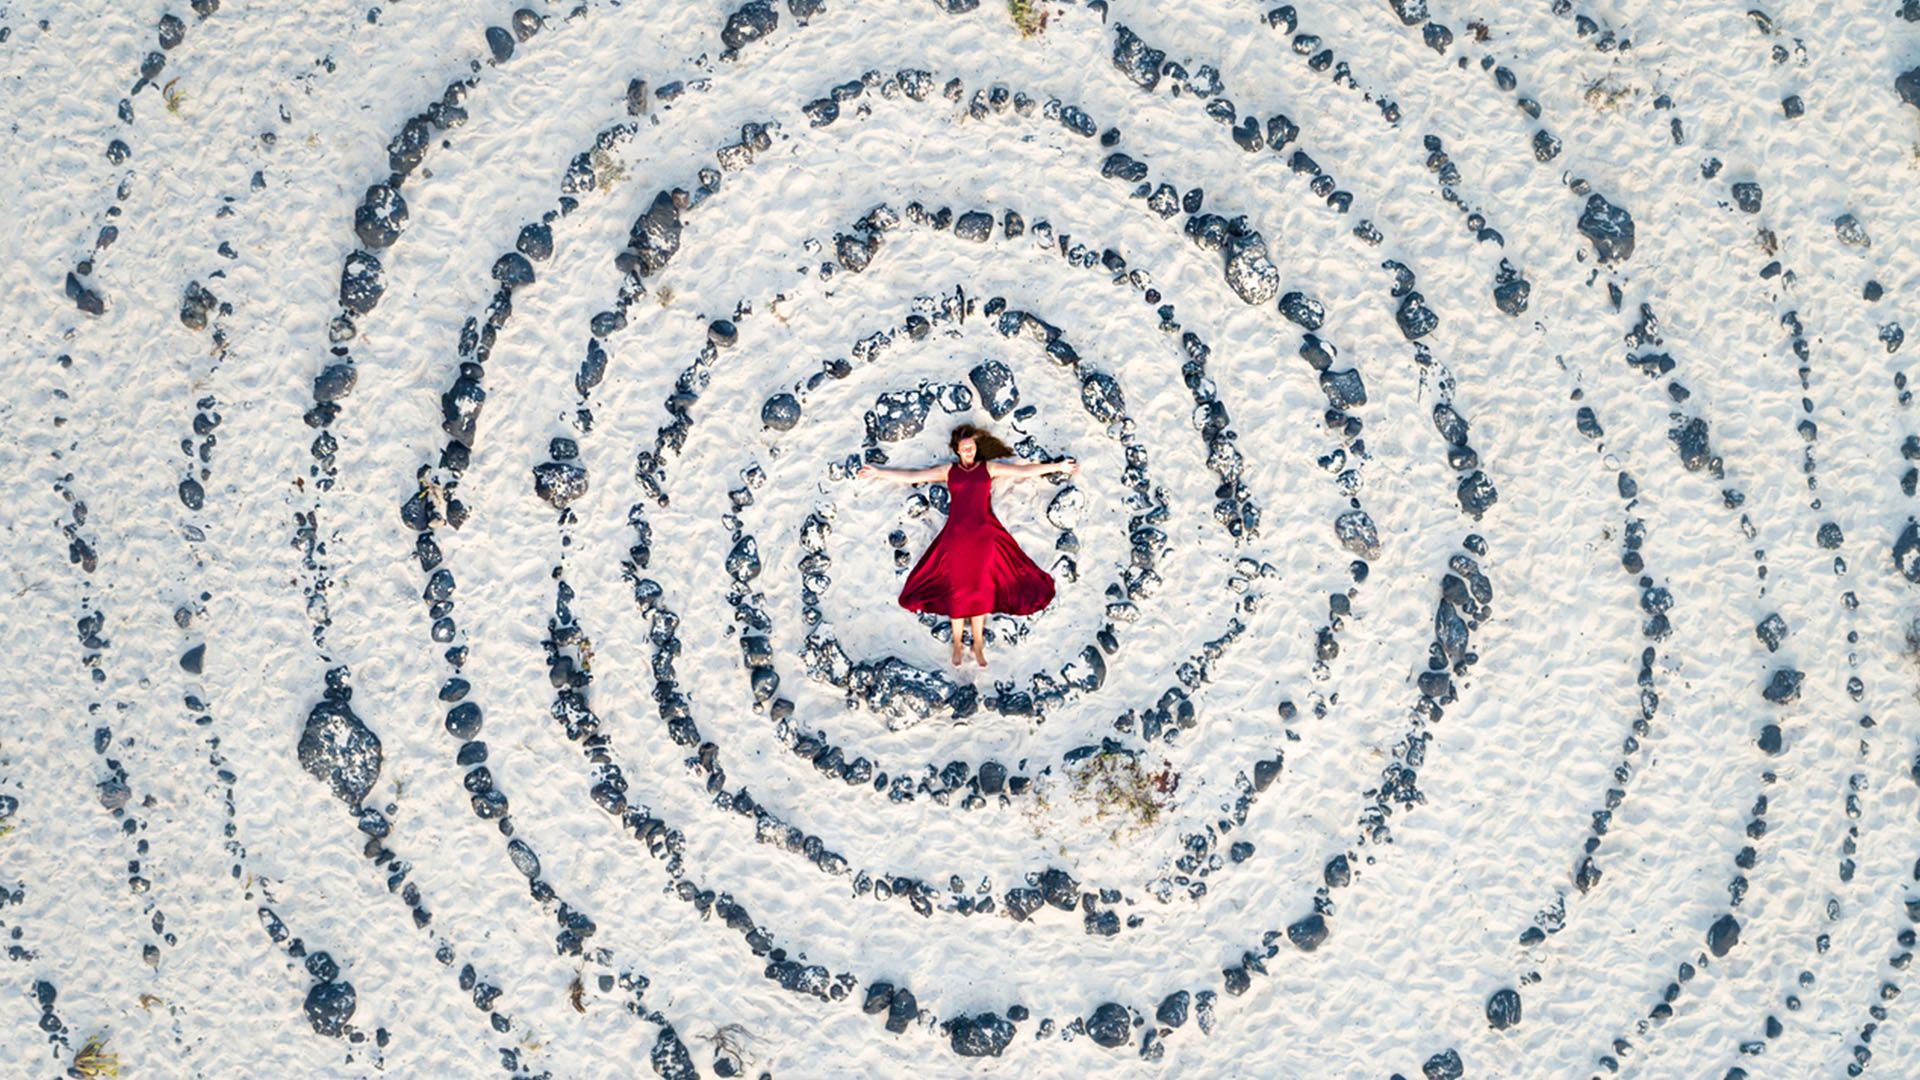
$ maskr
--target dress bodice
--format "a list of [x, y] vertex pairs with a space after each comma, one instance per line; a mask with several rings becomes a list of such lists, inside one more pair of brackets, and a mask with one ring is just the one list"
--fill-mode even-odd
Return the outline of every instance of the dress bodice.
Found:
[[963, 525], [994, 518], [991, 506], [991, 477], [985, 462], [977, 462], [972, 468], [966, 468], [956, 463], [949, 467], [947, 478], [949, 493], [948, 522]]

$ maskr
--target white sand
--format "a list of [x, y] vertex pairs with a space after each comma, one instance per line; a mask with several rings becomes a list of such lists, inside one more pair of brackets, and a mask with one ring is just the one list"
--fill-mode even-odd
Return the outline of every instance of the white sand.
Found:
[[[1920, 118], [1892, 81], [1920, 61], [1920, 28], [1890, 1], [1771, 9], [1771, 35], [1741, 5], [1576, 6], [1632, 48], [1600, 51], [1546, 4], [1431, 9], [1452, 30], [1443, 58], [1381, 2], [1297, 7], [1360, 89], [1337, 86], [1264, 21], [1266, 4], [1053, 6], [1041, 35], [1023, 40], [999, 3], [949, 16], [928, 0], [833, 0], [802, 29], [783, 2], [778, 30], [722, 60], [720, 28], [734, 8], [713, 0], [544, 8], [547, 25], [496, 66], [482, 30], [512, 8], [0, 3], [0, 101], [14, 165], [1, 175], [0, 1074], [56, 1076], [104, 1032], [125, 1076], [646, 1076], [660, 1028], [600, 975], [645, 974], [648, 1009], [714, 1074], [717, 1034], [740, 1050], [746, 1075], [1415, 1076], [1455, 1050], [1468, 1077], [1841, 1076], [1873, 1024], [1869, 1075], [1920, 1076], [1920, 1037], [1902, 987], [1916, 789], [1909, 777], [1919, 680], [1905, 629], [1920, 613], [1891, 546], [1911, 513], [1899, 443], [1915, 431], [1881, 327], [1916, 322]], [[903, 528], [917, 557], [940, 518], [904, 513], [905, 489], [830, 479], [880, 393], [962, 382], [982, 357], [1011, 368], [1051, 454], [1077, 456], [1085, 497], [1077, 578], [991, 660], [993, 681], [1059, 672], [1100, 628], [1129, 558], [1122, 447], [1081, 408], [1075, 376], [984, 313], [990, 297], [1049, 322], [1119, 385], [1156, 484], [1166, 490], [1159, 588], [1119, 628], [1105, 686], [1049, 708], [1044, 723], [983, 712], [891, 730], [809, 675], [802, 655], [800, 523], [830, 511], [832, 579], [821, 613], [857, 660], [889, 655], [946, 671], [944, 646], [892, 602], [900, 581], [886, 535]], [[542, 881], [596, 923], [583, 958], [463, 791], [436, 693], [448, 675], [398, 508], [439, 449], [462, 323], [486, 310], [489, 266], [553, 205], [569, 163], [609, 127], [637, 125], [610, 156], [624, 176], [552, 223], [555, 252], [513, 296], [460, 494], [472, 518], [435, 534], [455, 579], [459, 641], [514, 834], [539, 854]], [[1357, 495], [1380, 534], [1363, 584], [1330, 523], [1345, 509], [1324, 398], [1272, 301], [1248, 306], [1183, 231], [1184, 212], [1163, 221], [1100, 163], [1120, 151], [1151, 166], [1147, 182], [1206, 189], [1204, 212], [1248, 216], [1280, 279], [1325, 306], [1321, 336], [1366, 382]], [[739, 523], [756, 537], [781, 693], [797, 724], [894, 772], [993, 760], [1032, 777], [1034, 797], [892, 801], [785, 752], [754, 707], [728, 605], [723, 513], [752, 463], [766, 471]], [[464, 125], [437, 133], [404, 190], [404, 234], [382, 252], [384, 297], [350, 342], [358, 383], [329, 428], [338, 483], [317, 496], [308, 409], [367, 185], [384, 181], [388, 141], [450, 81], [475, 74]], [[942, 898], [930, 918], [758, 842], [752, 819], [716, 807], [652, 698], [650, 627], [620, 570], [637, 501], [653, 529], [646, 572], [679, 618], [679, 683], [703, 738], [717, 744], [730, 790], [839, 852], [853, 870], [926, 880]], [[692, 188], [742, 124], [773, 121], [772, 145], [683, 215], [681, 249], [611, 336], [590, 432], [573, 424], [584, 342], [621, 285], [611, 260], [659, 189]], [[655, 859], [588, 797], [593, 767], [549, 716], [548, 630], [557, 564], [577, 594], [570, 607], [593, 644], [589, 699], [629, 798], [685, 833], [684, 866]], [[419, 930], [351, 813], [301, 766], [296, 745], [329, 667], [351, 667], [354, 711], [379, 736], [384, 762], [366, 803], [393, 819], [388, 841], [433, 922]], [[1211, 348], [1207, 367], [1246, 461], [1260, 532], [1224, 532], [1175, 332], [1107, 270], [1071, 267], [1034, 227], [1120, 253]], [[1493, 614], [1471, 636], [1477, 660], [1437, 725], [1415, 725], [1441, 577], [1465, 536], [1484, 536]], [[1115, 68], [1116, 25], [1182, 63], [1216, 65], [1226, 98], [1262, 123], [1285, 112], [1298, 146], [1247, 154], [1169, 74], [1148, 94]], [[1028, 231], [976, 244], [902, 220], [862, 274], [820, 275], [835, 238], [875, 206], [1019, 211]], [[1075, 794], [1061, 758], [1110, 735], [1180, 780], [1139, 828]], [[1048, 866], [1124, 895], [1108, 938], [1084, 932], [1080, 914], [953, 912], [948, 877], [1008, 892]], [[767, 960], [673, 894], [671, 871], [733, 897], [791, 958], [859, 981], [844, 1001], [797, 996], [762, 975]], [[655, 506], [632, 475], [709, 323], [749, 306], [666, 463], [670, 507]], [[798, 427], [764, 430], [760, 406], [960, 286], [971, 313], [805, 394]], [[1169, 743], [1115, 731], [1235, 616], [1247, 627], [1192, 693], [1199, 724]], [[267, 906], [354, 989], [356, 1040], [317, 1033], [301, 1006], [316, 981], [257, 914]], [[1314, 952], [1282, 938], [1241, 996], [1221, 970], [1310, 912], [1325, 864], [1345, 852], [1353, 884], [1331, 891], [1330, 935]], [[1285, 770], [1216, 844], [1206, 896], [1168, 883], [1187, 837], [1229, 817], [1256, 761], [1284, 753]], [[579, 441], [590, 485], [563, 544], [528, 472], [556, 435]], [[1392, 843], [1366, 843], [1362, 819], [1410, 729], [1427, 731], [1420, 804], [1390, 817]], [[1463, 512], [1431, 409], [1449, 399], [1499, 501], [1478, 522]], [[1087, 111], [1123, 136], [1110, 151], [1042, 116], [966, 110], [976, 90], [999, 85]], [[998, 485], [994, 505], [1046, 567], [1054, 562], [1045, 481]], [[932, 73], [921, 103], [870, 89], [814, 130], [800, 107], [871, 70]], [[1633, 215], [1633, 255], [1599, 267], [1571, 177]], [[1423, 367], [1396, 320], [1383, 260], [1407, 265], [1438, 324]], [[1673, 595], [1671, 637], [1645, 638], [1638, 577], [1620, 568], [1629, 518], [1644, 522], [1644, 572]], [[1025, 1005], [997, 1060], [954, 1055], [941, 1024]], [[1144, 1021], [1118, 1049], [1036, 1032], [1119, 1002]], [[203, 508], [183, 507], [196, 400], [212, 396], [220, 421]], [[1421, 138], [1432, 134], [1504, 245], [1477, 241], [1442, 191]], [[912, 988], [921, 1018], [896, 1036], [860, 1010], [869, 983]], [[1668, 428], [1704, 417], [1725, 476], [1686, 470]], [[85, 314], [60, 290], [112, 223], [119, 238], [93, 267], [104, 315]], [[323, 606], [307, 602], [294, 515], [319, 507]], [[173, 9], [187, 34], [155, 81], [115, 113]], [[1623, 788], [1589, 893], [1573, 885], [1583, 846], [1610, 787]], [[1154, 1022], [1176, 990], [1218, 995], [1211, 1033]], [[1644, 648], [1660, 705], [1620, 785]], [[1336, 213], [1287, 164], [1303, 148], [1353, 196]], [[885, 447], [894, 465], [943, 461], [946, 425]], [[1526, 313], [1502, 315], [1491, 297], [1503, 256], [1532, 286]], [[632, 118], [628, 80], [708, 81]], [[1332, 660], [1313, 655], [1330, 593], [1353, 589]], [[498, 1033], [457, 981], [470, 962], [512, 1028]], [[182, 293], [195, 280], [233, 306], [183, 326]], [[1494, 1030], [1485, 1009], [1495, 991], [1517, 989], [1521, 1022]], [[1486, 55], [1542, 108], [1537, 122], [1480, 67]], [[1646, 1020], [1683, 961], [1700, 969], [1659, 1021]], [[1777, 667], [1805, 672], [1797, 701], [1760, 693]], [[1811, 353], [1803, 392], [1785, 313], [1795, 312]], [[1727, 892], [1743, 844], [1757, 849], [1744, 899]], [[1790, 633], [1770, 655], [1753, 627], [1778, 611]], [[1722, 959], [1707, 928], [1731, 912], [1740, 941]], [[104, 810], [100, 785], [123, 766], [130, 801]], [[70, 525], [99, 555], [90, 573], [68, 561]], [[1651, 304], [1663, 342], [1621, 342]], [[1650, 380], [1624, 361], [1663, 351], [1678, 363]], [[75, 620], [104, 610], [104, 649], [87, 647]], [[1757, 215], [1734, 208], [1729, 183], [1764, 189]], [[1597, 79], [1631, 92], [1598, 109], [1582, 94]], [[1833, 221], [1851, 213], [1870, 247], [1840, 242]], [[1606, 428], [1596, 443], [1573, 418], [1588, 404]], [[1541, 126], [1562, 140], [1560, 155], [1535, 160]]]

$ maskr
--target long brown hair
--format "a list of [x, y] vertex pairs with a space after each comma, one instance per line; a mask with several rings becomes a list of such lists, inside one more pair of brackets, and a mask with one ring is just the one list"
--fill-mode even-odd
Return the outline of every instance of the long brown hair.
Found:
[[960, 441], [971, 437], [976, 443], [976, 461], [982, 462], [1012, 456], [1012, 450], [1003, 441], [984, 429], [968, 423], [963, 423], [953, 427], [949, 441], [949, 448], [957, 455], [957, 446]]

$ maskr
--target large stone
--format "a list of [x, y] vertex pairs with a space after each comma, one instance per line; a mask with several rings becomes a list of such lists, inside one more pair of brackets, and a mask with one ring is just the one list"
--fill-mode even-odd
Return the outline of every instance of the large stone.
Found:
[[664, 268], [679, 250], [681, 235], [681, 223], [678, 209], [670, 192], [658, 192], [647, 212], [640, 217], [630, 231], [629, 245], [639, 256], [643, 272], [653, 274]]
[[1324, 917], [1317, 912], [1296, 921], [1287, 928], [1287, 937], [1301, 951], [1312, 952], [1327, 939], [1328, 929]]
[[384, 249], [394, 243], [400, 237], [408, 219], [407, 204], [398, 191], [384, 184], [378, 184], [368, 187], [362, 203], [355, 211], [355, 231], [362, 244], [370, 250]]
[[1498, 501], [1497, 489], [1483, 471], [1476, 470], [1459, 481], [1456, 492], [1457, 499], [1463, 510], [1477, 520]]
[[1359, 557], [1371, 560], [1379, 556], [1379, 541], [1376, 528], [1369, 515], [1360, 510], [1350, 510], [1338, 516], [1335, 521], [1336, 533], [1343, 547]]
[[1160, 66], [1166, 60], [1164, 51], [1147, 46], [1140, 38], [1124, 25], [1117, 25], [1112, 60], [1115, 67], [1143, 89], [1152, 90], [1156, 87], [1160, 76]]
[[726, 559], [726, 568], [729, 576], [736, 581], [744, 583], [758, 576], [761, 570], [761, 563], [758, 555], [756, 540], [750, 535], [743, 535], [733, 546]]
[[1457, 1051], [1452, 1049], [1447, 1049], [1430, 1057], [1422, 1066], [1424, 1080], [1461, 1080], [1464, 1076], [1464, 1065]]
[[1419, 26], [1428, 19], [1427, 0], [1388, 0], [1390, 6], [1395, 14], [1405, 26]]
[[356, 994], [350, 982], [318, 982], [309, 990], [304, 1003], [305, 1014], [316, 1033], [329, 1037], [341, 1037], [356, 1008]]
[[380, 740], [344, 702], [326, 700], [311, 709], [297, 747], [299, 761], [305, 770], [326, 785], [334, 796], [355, 807], [363, 800], [378, 778], [383, 759]]
[[351, 313], [361, 315], [371, 312], [378, 304], [384, 292], [384, 285], [381, 279], [382, 266], [378, 258], [366, 251], [354, 251], [344, 261], [339, 293], [340, 303]]
[[1059, 529], [1068, 530], [1076, 527], [1086, 503], [1086, 496], [1076, 486], [1068, 485], [1060, 490], [1049, 504], [1046, 513], [1049, 522]]
[[1765, 700], [1778, 705], [1787, 705], [1798, 699], [1800, 686], [1804, 678], [1804, 673], [1792, 668], [1781, 668], [1775, 670], [1762, 693]]
[[1326, 395], [1330, 407], [1344, 411], [1366, 403], [1368, 399], [1362, 378], [1357, 369], [1347, 369], [1340, 371], [1322, 371], [1318, 379], [1321, 388]]
[[1085, 1026], [1088, 1035], [1098, 1045], [1113, 1049], [1130, 1041], [1132, 1029], [1131, 1015], [1125, 1006], [1109, 1002], [1099, 1006], [1087, 1020]]
[[962, 1016], [952, 1021], [949, 1027], [950, 1044], [954, 1052], [961, 1057], [998, 1057], [1010, 1043], [1015, 1033], [1013, 1024], [997, 1014], [989, 1012], [970, 1017]]
[[1469, 644], [1468, 629], [1452, 602], [1443, 598], [1437, 606], [1434, 624], [1436, 638], [1449, 664], [1458, 664], [1463, 660]]
[[1920, 526], [1914, 518], [1910, 518], [1905, 527], [1896, 539], [1892, 549], [1892, 556], [1896, 569], [1911, 583], [1920, 585]]
[[786, 431], [792, 429], [799, 421], [801, 414], [801, 406], [794, 394], [782, 392], [767, 399], [762, 408], [762, 420], [765, 427], [778, 431]]
[[881, 442], [898, 442], [918, 435], [923, 429], [926, 416], [933, 402], [932, 395], [919, 390], [887, 391], [876, 398], [876, 408], [866, 414], [866, 424], [869, 436]]
[[1010, 369], [1001, 361], [986, 358], [969, 372], [970, 381], [977, 392], [982, 405], [993, 419], [998, 420], [1006, 416], [1018, 405], [1020, 398], [1018, 389]]
[[1107, 374], [1096, 372], [1088, 374], [1082, 381], [1081, 388], [1082, 402], [1089, 414], [1102, 423], [1111, 423], [1121, 418], [1125, 413], [1125, 402], [1117, 381]]
[[1710, 927], [1707, 936], [1707, 944], [1714, 957], [1724, 957], [1739, 941], [1740, 926], [1737, 920], [1730, 914], [1723, 914]]
[[1225, 274], [1228, 283], [1246, 304], [1262, 304], [1272, 300], [1278, 292], [1279, 272], [1270, 259], [1264, 240], [1259, 232], [1250, 232], [1229, 238], [1225, 246], [1226, 259]]
[[975, 242], [984, 242], [990, 237], [994, 223], [992, 215], [982, 211], [969, 211], [960, 215], [953, 225], [953, 234], [958, 238]]
[[1489, 999], [1486, 1006], [1486, 1016], [1491, 1027], [1495, 1030], [1505, 1030], [1519, 1024], [1522, 1014], [1521, 999], [1516, 990], [1509, 988], [1504, 988], [1495, 992]]
[[1669, 430], [1669, 439], [1674, 445], [1685, 467], [1690, 471], [1700, 471], [1712, 462], [1707, 421], [1699, 417], [1692, 417]]
[[1628, 211], [1610, 203], [1597, 192], [1589, 195], [1584, 211], [1578, 221], [1578, 230], [1592, 242], [1596, 254], [1602, 263], [1625, 262], [1633, 254], [1635, 232], [1633, 219]]
[[1916, 66], [1896, 77], [1894, 85], [1896, 92], [1902, 101], [1920, 109], [1920, 66]]
[[1425, 304], [1423, 295], [1417, 291], [1411, 291], [1405, 295], [1396, 311], [1396, 320], [1404, 336], [1409, 340], [1415, 340], [1431, 332], [1438, 324], [1438, 316]]
[[778, 20], [777, 12], [767, 0], [752, 0], [729, 16], [723, 27], [721, 36], [723, 44], [727, 49], [737, 50], [768, 35], [777, 28]]
[[550, 461], [537, 466], [533, 470], [535, 493], [542, 499], [557, 509], [562, 509], [588, 491], [588, 475], [584, 468], [571, 462]]

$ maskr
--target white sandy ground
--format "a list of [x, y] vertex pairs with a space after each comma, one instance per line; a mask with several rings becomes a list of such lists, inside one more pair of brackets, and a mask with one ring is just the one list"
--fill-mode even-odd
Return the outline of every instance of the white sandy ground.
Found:
[[[516, 306], [488, 365], [489, 397], [462, 497], [476, 509], [443, 537], [496, 776], [546, 877], [599, 923], [592, 944], [653, 981], [646, 1002], [673, 1021], [704, 1074], [722, 1025], [740, 1025], [752, 1071], [780, 1075], [1411, 1076], [1452, 1046], [1472, 1077], [1583, 1077], [1623, 1034], [1622, 1075], [1839, 1077], [1896, 954], [1920, 833], [1914, 787], [1917, 670], [1902, 629], [1920, 613], [1888, 550], [1910, 507], [1897, 443], [1915, 428], [1891, 387], [1911, 349], [1889, 356], [1874, 337], [1918, 318], [1920, 114], [1893, 97], [1892, 80], [1920, 60], [1920, 31], [1890, 2], [1780, 5], [1764, 37], [1737, 4], [1618, 3], [1589, 9], [1635, 42], [1598, 53], [1546, 6], [1433, 3], [1457, 44], [1445, 60], [1379, 3], [1295, 5], [1365, 87], [1404, 111], [1392, 128], [1258, 21], [1265, 4], [1111, 2], [1111, 17], [1187, 64], [1220, 66], [1229, 97], [1260, 114], [1286, 110], [1354, 213], [1330, 212], [1276, 154], [1244, 155], [1190, 98], [1147, 96], [1109, 63], [1113, 33], [1093, 11], [1054, 4], [1048, 30], [1022, 41], [995, 5], [950, 18], [924, 2], [846, 1], [717, 63], [727, 4], [596, 3], [483, 72], [469, 120], [406, 186], [411, 220], [353, 348], [361, 380], [337, 425], [343, 479], [322, 506], [334, 580], [328, 660], [313, 649], [292, 511], [306, 505], [312, 434], [301, 418], [352, 245], [352, 207], [385, 174], [385, 143], [506, 22], [511, 6], [229, 3], [190, 25], [163, 78], [179, 77], [180, 109], [149, 88], [130, 131], [113, 117], [152, 46], [158, 3], [0, 3], [0, 793], [19, 798], [0, 843], [1, 924], [34, 958], [0, 964], [0, 1074], [56, 1076], [67, 1064], [37, 1028], [36, 979], [59, 987], [57, 1011], [77, 1042], [107, 1031], [125, 1076], [465, 1076], [497, 1072], [502, 1045], [558, 1077], [644, 1076], [655, 1031], [554, 955], [552, 920], [475, 819], [433, 697], [443, 668], [397, 507], [435, 455], [459, 329], [521, 224], [550, 205], [570, 158], [623, 119], [626, 80], [710, 77], [619, 150], [630, 178], [555, 224], [556, 250]], [[827, 481], [826, 463], [855, 450], [878, 392], [961, 378], [983, 355], [1011, 366], [1039, 408], [1027, 430], [1079, 458], [1089, 499], [1078, 581], [994, 659], [1000, 677], [1059, 667], [1097, 628], [1125, 558], [1119, 448], [1079, 408], [1072, 383], [971, 320], [809, 396], [801, 426], [775, 440], [758, 409], [859, 338], [958, 284], [1035, 312], [1120, 381], [1172, 512], [1163, 587], [1130, 628], [1102, 689], [1035, 725], [989, 715], [895, 732], [808, 683], [799, 657], [798, 522], [832, 505], [834, 581], [826, 615], [853, 653], [940, 663], [944, 649], [891, 602], [899, 580], [882, 537], [897, 524], [915, 551], [935, 526], [901, 513], [903, 491]], [[634, 795], [685, 828], [692, 874], [731, 893], [794, 954], [911, 988], [937, 1019], [1017, 1004], [1064, 1022], [1115, 999], [1146, 1011], [1171, 989], [1219, 988], [1220, 968], [1307, 910], [1323, 861], [1351, 845], [1415, 697], [1446, 557], [1476, 530], [1487, 538], [1495, 615], [1419, 772], [1427, 804], [1393, 818], [1394, 842], [1356, 849], [1316, 953], [1283, 948], [1210, 1035], [1178, 1030], [1156, 1064], [1129, 1051], [1034, 1038], [1031, 1020], [1000, 1060], [952, 1056], [943, 1037], [889, 1034], [854, 1004], [797, 998], [763, 977], [739, 935], [666, 894], [669, 878], [588, 799], [580, 752], [554, 726], [540, 643], [552, 608], [553, 514], [530, 490], [552, 435], [577, 435], [592, 484], [566, 559], [576, 614], [594, 637], [594, 701]], [[1272, 562], [1246, 636], [1197, 695], [1201, 725], [1172, 747], [1173, 805], [1153, 828], [1110, 840], [1112, 823], [1058, 805], [1047, 821], [1017, 807], [899, 804], [821, 779], [751, 711], [720, 569], [726, 494], [750, 460], [768, 471], [744, 520], [760, 541], [778, 668], [801, 718], [869, 756], [902, 765], [1029, 758], [1037, 766], [1108, 731], [1219, 630], [1234, 597], [1222, 587], [1240, 553]], [[1370, 399], [1363, 497], [1383, 539], [1323, 679], [1312, 674], [1327, 594], [1349, 583], [1329, 524], [1344, 504], [1313, 460], [1334, 445], [1295, 329], [1221, 281], [1218, 261], [1096, 174], [1104, 150], [1045, 121], [865, 96], [873, 114], [810, 131], [798, 106], [865, 71], [922, 68], [1062, 98], [1212, 210], [1248, 213], [1290, 288], [1328, 309], [1325, 337], [1359, 362]], [[860, 897], [713, 807], [665, 737], [650, 698], [646, 629], [619, 573], [633, 460], [713, 319], [749, 302], [670, 466], [673, 507], [652, 512], [653, 572], [682, 619], [679, 672], [733, 785], [825, 841], [854, 865], [998, 892], [1047, 864], [1125, 891], [1146, 923], [1111, 939], [1051, 910], [1020, 925]], [[1213, 481], [1191, 423], [1176, 338], [1159, 334], [1152, 306], [1102, 274], [1071, 268], [1032, 237], [970, 245], [904, 226], [865, 275], [811, 275], [836, 232], [879, 202], [1002, 210], [1123, 252], [1212, 348], [1265, 522], [1237, 551], [1209, 518]], [[385, 765], [370, 804], [395, 806], [395, 844], [429, 902], [437, 930], [500, 989], [513, 1034], [498, 1036], [435, 958], [294, 746], [327, 666], [353, 668], [354, 708], [380, 734]], [[746, 120], [784, 127], [753, 167], [689, 214], [682, 252], [612, 342], [610, 374], [579, 437], [568, 422], [587, 319], [614, 299], [612, 256], [657, 189], [691, 185]], [[1638, 699], [1639, 609], [1619, 565], [1627, 468], [1639, 482], [1649, 573], [1674, 592], [1674, 635], [1658, 645], [1661, 708], [1600, 857], [1606, 876], [1581, 897], [1570, 883]], [[1396, 257], [1417, 273], [1440, 328], [1426, 341], [1458, 382], [1455, 399], [1501, 498], [1481, 523], [1459, 510], [1429, 414], [1436, 390], [1395, 327], [1379, 261]], [[1285, 749], [1283, 776], [1234, 832], [1256, 855], [1212, 877], [1201, 901], [1151, 899], [1183, 835], [1223, 815], [1237, 772]], [[1620, 336], [1652, 304], [1726, 485], [1685, 471], [1668, 441], [1665, 392], [1623, 362]], [[1756, 795], [1770, 799], [1739, 946], [1696, 979], [1661, 1026], [1634, 1029], [1725, 909], [1734, 853]], [[310, 979], [258, 926], [268, 902], [311, 947], [324, 948], [358, 993], [354, 1025], [391, 1032], [390, 1047], [315, 1035], [300, 1010]], [[1597, 276], [1562, 169], [1633, 212], [1639, 245], [1630, 262]], [[97, 802], [94, 702], [131, 784], [153, 891], [125, 887], [132, 845]], [[1812, 345], [1820, 511], [1801, 473], [1796, 374], [1779, 314], [1797, 310]], [[194, 399], [212, 394], [223, 417], [204, 511], [175, 498]], [[119, 242], [98, 261], [107, 314], [79, 314], [59, 291], [131, 175]], [[1440, 196], [1419, 137], [1438, 134], [1506, 247], [1477, 243]], [[1527, 144], [1534, 126], [1477, 66], [1482, 49], [1518, 72], [1566, 145], [1541, 166]], [[1871, 1076], [1920, 1076], [1920, 1029], [1903, 997], [1872, 1039]], [[225, 358], [177, 319], [190, 279], [234, 303]], [[1051, 548], [1042, 483], [996, 493], [998, 512], [1036, 556]], [[235, 775], [245, 877], [225, 849], [210, 730]], [[86, 676], [74, 625], [84, 595], [106, 610], [105, 683]], [[87, 506], [100, 566], [68, 566], [62, 476]], [[1511, 319], [1487, 295], [1501, 253], [1532, 282], [1530, 310]], [[1837, 877], [1850, 775], [1862, 775], [1858, 873]], [[1758, 691], [1775, 665], [1808, 672], [1800, 701], [1780, 709]], [[1534, 949], [1516, 934], [1563, 895], [1568, 928]], [[1760, 280], [1757, 226], [1773, 229], [1794, 283]], [[1607, 424], [1604, 455], [1574, 431], [1576, 386]], [[1757, 179], [1766, 207], [1750, 218], [1724, 202], [1725, 179]], [[1519, 986], [1524, 1021], [1490, 1030], [1487, 996]], [[1602, 75], [1638, 92], [1610, 112], [1580, 90]], [[1776, 657], [1751, 629], [1769, 611], [1792, 627]], [[897, 463], [939, 457], [938, 412]], [[1769, 761], [1753, 745], [1762, 723], [1780, 722], [1788, 751]], [[155, 908], [179, 943], [144, 963]], [[1749, 541], [1717, 492], [1735, 486], [1758, 534]], [[206, 590], [208, 613], [186, 634], [171, 612]], [[1686, 121], [1681, 147], [1650, 100], [1665, 92]], [[1832, 221], [1851, 212], [1873, 246], [1841, 245]], [[1845, 530], [1838, 578], [1815, 528]], [[186, 676], [176, 658], [207, 641], [207, 671]], [[179, 702], [201, 696], [216, 722], [199, 729]], [[1378, 249], [1347, 231], [1372, 218], [1388, 240]], [[135, 153], [124, 167], [101, 150], [116, 135]], [[1778, 99], [1799, 92], [1807, 113], [1790, 123]], [[1473, 18], [1490, 24], [1484, 46], [1466, 40]]]

